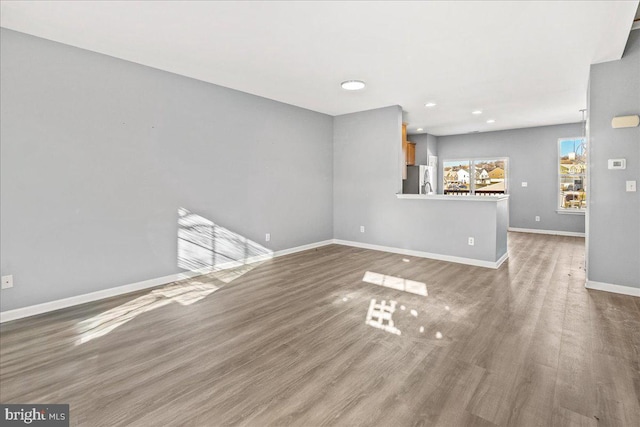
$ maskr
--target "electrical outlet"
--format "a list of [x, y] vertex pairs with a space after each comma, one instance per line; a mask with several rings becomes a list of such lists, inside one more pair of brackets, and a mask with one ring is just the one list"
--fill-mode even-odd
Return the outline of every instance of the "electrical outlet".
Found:
[[473, 237], [469, 237], [468, 240], [468, 245], [473, 246], [474, 246], [474, 239]]
[[536, 222], [540, 222], [540, 216], [535, 216], [535, 220]]
[[13, 277], [12, 275], [8, 275], [6, 276], [2, 276], [1, 281], [1, 289], [5, 289], [12, 288], [13, 286]]
[[626, 191], [629, 192], [633, 192], [637, 191], [636, 188], [636, 181], [634, 180], [630, 181], [626, 181]]
[[363, 233], [365, 232], [365, 226], [361, 225], [360, 228], [360, 232]]
[[521, 185], [523, 187], [528, 187], [528, 182], [522, 182]]
[[266, 233], [265, 236], [265, 241], [268, 241], [266, 242], [270, 241], [271, 237], [270, 233]]

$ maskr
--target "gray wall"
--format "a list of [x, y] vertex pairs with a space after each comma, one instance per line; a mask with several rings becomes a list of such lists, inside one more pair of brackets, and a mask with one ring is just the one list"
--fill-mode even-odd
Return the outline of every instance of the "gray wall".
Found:
[[[590, 183], [589, 196], [592, 201], [588, 215], [588, 280], [624, 286], [640, 287], [640, 192], [625, 192], [625, 180], [640, 180], [640, 127], [621, 129], [611, 129], [611, 121], [613, 117], [640, 113], [640, 29], [631, 32], [622, 60], [591, 65], [589, 93], [589, 162]], [[626, 158], [627, 164], [626, 170], [608, 170], [607, 160], [611, 158]]]
[[[338, 116], [334, 120], [334, 238], [351, 241], [488, 261], [496, 261], [496, 203], [491, 202], [424, 200], [399, 200], [395, 195], [400, 189], [401, 124], [402, 114], [399, 105], [374, 110]], [[475, 246], [468, 246], [467, 237], [475, 237]], [[361, 225], [365, 225], [365, 234], [359, 231]]]
[[416, 143], [416, 165], [424, 164], [428, 164], [428, 156], [437, 156], [438, 150], [437, 145], [438, 137], [431, 135], [424, 133], [426, 134], [419, 134], [409, 135], [408, 138], [409, 141]]
[[[441, 177], [443, 160], [476, 157], [508, 157], [510, 161], [508, 167], [509, 191], [510, 196], [509, 227], [584, 233], [585, 227], [584, 215], [557, 214], [558, 194], [558, 150], [557, 139], [562, 138], [580, 136], [582, 132], [582, 124], [568, 124], [491, 132], [438, 137], [439, 173]], [[535, 215], [540, 216], [541, 221], [535, 222]], [[527, 187], [520, 186], [523, 181], [527, 182]], [[442, 184], [438, 190], [442, 192]]]
[[[1, 29], [1, 250], [0, 264], [2, 275], [14, 274], [15, 288], [2, 291], [0, 310], [8, 310], [180, 272], [177, 266], [177, 210], [183, 207], [275, 251], [332, 238], [332, 117], [322, 114], [8, 30]], [[265, 244], [264, 235], [270, 231], [273, 240]]]

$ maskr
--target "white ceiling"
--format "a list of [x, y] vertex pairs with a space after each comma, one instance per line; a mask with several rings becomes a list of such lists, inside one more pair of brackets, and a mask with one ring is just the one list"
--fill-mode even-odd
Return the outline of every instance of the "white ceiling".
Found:
[[[525, 127], [580, 121], [579, 109], [585, 108], [589, 64], [621, 58], [639, 1], [608, 1], [524, 2], [161, 2], [1, 1], [1, 26], [328, 114], [337, 115], [399, 104], [404, 108], [411, 133], [419, 127], [435, 135]], [[359, 92], [345, 92], [339, 82], [349, 79], [366, 80], [367, 88]], [[434, 109], [423, 107], [428, 100], [438, 103]], [[476, 117], [470, 112], [480, 108], [484, 113]], [[497, 123], [487, 124], [486, 119], [495, 119]]]

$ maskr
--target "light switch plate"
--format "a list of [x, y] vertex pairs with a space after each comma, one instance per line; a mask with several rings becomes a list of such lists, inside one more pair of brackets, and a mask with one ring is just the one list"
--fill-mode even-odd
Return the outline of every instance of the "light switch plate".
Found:
[[522, 182], [522, 187], [527, 187], [528, 186], [528, 182]]
[[634, 180], [630, 180], [632, 181], [626, 181], [626, 191], [629, 192], [636, 192], [637, 190], [636, 181]]

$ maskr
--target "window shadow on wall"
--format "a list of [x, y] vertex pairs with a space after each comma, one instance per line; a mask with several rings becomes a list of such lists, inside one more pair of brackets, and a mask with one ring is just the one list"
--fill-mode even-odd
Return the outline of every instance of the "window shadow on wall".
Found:
[[237, 278], [245, 274], [263, 262], [273, 257], [272, 251], [236, 233], [186, 209], [180, 208], [178, 212], [178, 267], [192, 272], [184, 275], [185, 279], [154, 289], [143, 295], [78, 323], [77, 330], [79, 336], [76, 341], [76, 346], [106, 335], [140, 315], [175, 302], [183, 306], [189, 306], [203, 299]]
[[193, 213], [182, 207], [178, 211], [178, 267], [193, 272], [204, 274], [214, 274], [219, 280], [228, 283], [256, 266], [256, 264], [272, 258], [274, 253], [263, 246], [208, 219]]

